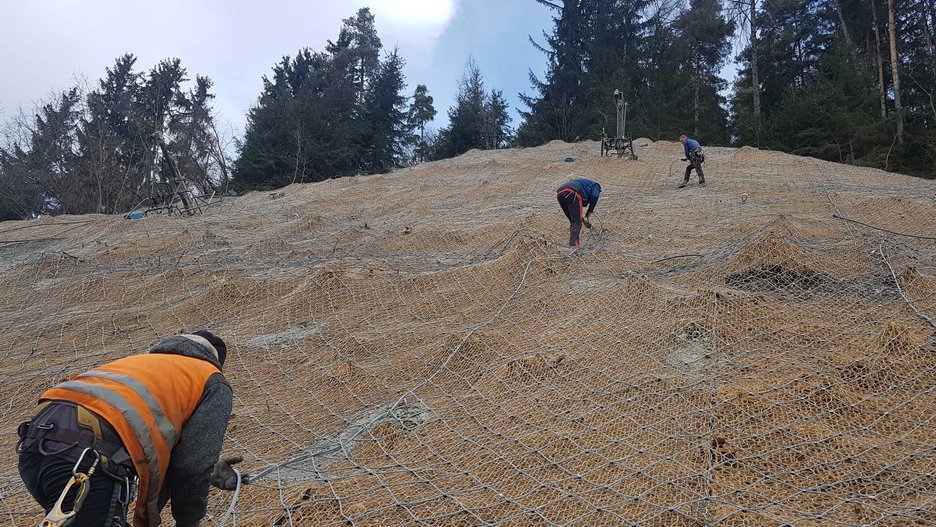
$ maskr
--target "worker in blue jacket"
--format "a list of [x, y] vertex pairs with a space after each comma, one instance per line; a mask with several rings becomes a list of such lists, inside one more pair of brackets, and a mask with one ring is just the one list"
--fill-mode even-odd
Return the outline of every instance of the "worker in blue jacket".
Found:
[[678, 138], [684, 147], [684, 156], [683, 161], [688, 161], [691, 163], [686, 168], [683, 182], [677, 188], [683, 188], [688, 184], [691, 172], [694, 168], [697, 173], [699, 181], [699, 186], [705, 187], [705, 180], [702, 165], [705, 160], [704, 154], [698, 141], [687, 137], [686, 135], [682, 135]]
[[[570, 230], [569, 247], [579, 249], [579, 237], [581, 228], [583, 224], [588, 228], [592, 228], [588, 219], [593, 212], [600, 195], [601, 187], [597, 182], [584, 178], [577, 178], [566, 183], [557, 189], [557, 199], [563, 211], [570, 222]], [[587, 206], [587, 211], [583, 214], [583, 210]]]

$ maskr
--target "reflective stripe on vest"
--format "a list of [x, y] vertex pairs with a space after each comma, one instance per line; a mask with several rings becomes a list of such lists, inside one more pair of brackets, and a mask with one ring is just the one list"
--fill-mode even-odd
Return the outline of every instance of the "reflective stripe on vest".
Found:
[[[117, 383], [123, 384], [129, 387], [141, 397], [147, 405], [155, 418], [160, 431], [167, 445], [171, 448], [177, 441], [177, 432], [175, 428], [169, 421], [155, 397], [152, 395], [147, 387], [130, 376], [96, 370], [91, 370], [78, 377], [96, 377], [110, 380]], [[115, 404], [111, 403], [116, 408], [123, 410]]]
[[147, 462], [150, 467], [148, 491], [149, 496], [146, 497], [147, 507], [151, 515], [155, 513], [155, 517], [159, 517], [159, 512], [156, 508], [156, 500], [158, 500], [160, 475], [159, 467], [156, 461], [158, 458], [151, 434], [142, 417], [121, 395], [111, 389], [104, 386], [85, 383], [77, 381], [68, 381], [57, 386], [57, 388], [83, 393], [99, 399], [109, 404], [122, 413], [132, 428], [140, 443], [147, 458]]

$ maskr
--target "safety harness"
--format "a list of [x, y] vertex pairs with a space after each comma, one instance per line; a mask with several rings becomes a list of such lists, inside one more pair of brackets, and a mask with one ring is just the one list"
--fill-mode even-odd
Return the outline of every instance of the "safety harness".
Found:
[[697, 159], [699, 163], [703, 163], [705, 161], [705, 157], [702, 148], [697, 148], [689, 153], [689, 159]]
[[[80, 510], [89, 491], [92, 477], [98, 468], [109, 477], [117, 482], [107, 515], [109, 525], [124, 525], [128, 506], [131, 501], [136, 478], [128, 452], [113, 432], [105, 434], [99, 418], [87, 409], [74, 403], [59, 401], [45, 401], [40, 404], [35, 418], [19, 424], [17, 452], [37, 452], [43, 455], [55, 455], [68, 459], [78, 454], [69, 479], [53, 508], [49, 511], [40, 527], [66, 527], [71, 523]], [[61, 509], [71, 491], [77, 491], [71, 510], [66, 512]], [[48, 451], [46, 441], [53, 441], [63, 446], [53, 451]], [[82, 463], [91, 460], [87, 469], [82, 470]]]

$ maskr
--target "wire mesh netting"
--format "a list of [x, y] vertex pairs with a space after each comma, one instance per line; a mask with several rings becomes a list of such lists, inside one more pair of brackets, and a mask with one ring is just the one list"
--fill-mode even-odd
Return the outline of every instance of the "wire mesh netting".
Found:
[[[30, 416], [43, 390], [109, 360], [144, 350], [166, 334], [207, 327], [228, 341], [226, 372], [236, 397], [223, 453], [245, 455], [243, 469], [256, 477], [236, 494], [213, 491], [204, 525], [371, 525], [910, 526], [936, 524], [936, 192], [935, 182], [755, 149], [707, 148], [707, 184], [676, 190], [683, 168], [679, 143], [637, 140], [639, 162], [600, 157], [598, 143], [553, 143], [534, 149], [478, 152], [385, 175], [346, 178], [229, 198], [200, 216], [128, 219], [92, 215], [0, 224], [0, 322], [2, 439], [9, 446], [0, 457], [0, 522], [10, 525], [35, 525], [42, 513], [19, 481], [13, 449], [16, 424]], [[604, 191], [580, 251], [565, 250], [569, 226], [554, 197], [555, 189], [573, 176], [599, 180]]]

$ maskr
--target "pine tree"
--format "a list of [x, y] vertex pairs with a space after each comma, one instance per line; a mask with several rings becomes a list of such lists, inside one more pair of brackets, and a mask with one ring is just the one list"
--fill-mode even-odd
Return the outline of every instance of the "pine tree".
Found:
[[383, 173], [401, 164], [404, 154], [404, 146], [408, 133], [407, 126], [406, 97], [400, 94], [406, 87], [402, 70], [404, 62], [395, 48], [380, 66], [373, 80], [367, 101], [367, 122], [369, 129], [366, 142], [369, 146], [362, 168], [369, 173]]
[[[631, 112], [628, 116], [628, 125], [631, 130], [638, 129], [650, 137], [662, 138], [674, 138], [685, 131], [689, 118], [689, 82], [687, 68], [689, 46], [677, 37], [674, 22], [682, 2], [678, 0], [664, 0], [653, 5], [647, 20], [643, 55], [646, 73], [646, 90], [641, 102], [645, 110], [639, 113]], [[612, 134], [617, 130], [609, 127], [605, 133]]]
[[149, 197], [149, 189], [143, 190], [143, 184], [149, 173], [149, 151], [147, 144], [149, 137], [141, 128], [142, 123], [139, 101], [142, 89], [140, 75], [133, 70], [137, 59], [132, 55], [126, 54], [117, 58], [113, 67], [106, 70], [106, 74], [98, 83], [97, 89], [89, 92], [86, 97], [87, 108], [79, 126], [78, 137], [81, 153], [81, 162], [88, 185], [97, 190], [97, 212], [115, 212], [129, 209]]
[[[145, 77], [139, 95], [139, 119], [141, 132], [147, 145], [148, 160], [150, 171], [144, 184], [152, 189], [158, 182], [174, 182], [176, 176], [169, 159], [165, 156], [161, 147], [169, 142], [169, 130], [183, 111], [178, 104], [182, 99], [181, 84], [187, 80], [186, 71], [181, 65], [181, 61], [177, 58], [160, 61]], [[176, 151], [170, 155], [179, 155]]]
[[768, 146], [801, 155], [805, 155], [842, 163], [855, 163], [862, 159], [875, 159], [884, 152], [877, 147], [886, 141], [886, 127], [877, 119], [877, 97], [872, 75], [868, 69], [856, 67], [854, 54], [845, 46], [843, 37], [843, 44], [824, 54], [818, 65], [816, 74], [810, 77], [802, 87], [787, 90], [771, 119]]
[[512, 139], [512, 132], [510, 126], [511, 119], [508, 112], [509, 106], [500, 90], [491, 90], [490, 94], [486, 97], [482, 112], [482, 142], [485, 149], [496, 149], [508, 147]]
[[570, 142], [582, 132], [582, 121], [579, 109], [584, 106], [584, 84], [588, 25], [587, 5], [580, 1], [566, 0], [559, 4], [545, 0], [536, 0], [558, 14], [553, 18], [554, 26], [552, 35], [544, 35], [548, 49], [539, 45], [531, 38], [532, 45], [547, 55], [548, 61], [545, 79], [541, 80], [530, 71], [530, 80], [537, 95], [533, 96], [521, 94], [520, 99], [529, 109], [520, 112], [523, 119], [517, 133], [519, 143], [523, 146], [535, 146], [556, 138]]
[[214, 96], [210, 91], [213, 83], [208, 77], [196, 76], [196, 83], [193, 89], [179, 97], [178, 102], [180, 113], [168, 126], [172, 137], [169, 143], [169, 151], [174, 153], [179, 168], [182, 174], [203, 193], [209, 193], [214, 186], [213, 181], [221, 178], [216, 172], [215, 142], [213, 134], [213, 121], [210, 104]]
[[338, 130], [329, 130], [328, 125], [337, 110], [329, 107], [336, 92], [344, 92], [341, 106], [345, 115], [353, 112], [355, 95], [349, 78], [342, 72], [334, 71], [334, 58], [324, 53], [314, 53], [308, 49], [302, 49], [294, 58], [286, 57], [273, 66], [272, 78], [263, 77], [264, 88], [255, 106], [248, 111], [246, 128], [240, 154], [234, 165], [235, 182], [246, 188], [275, 188], [295, 182], [322, 180], [329, 177], [328, 165], [333, 153], [325, 150], [327, 144]]
[[613, 94], [617, 88], [639, 113], [637, 119], [650, 123], [652, 119], [644, 102], [649, 102], [647, 64], [641, 60], [647, 50], [647, 25], [642, 16], [649, 3], [645, 0], [564, 0], [560, 2], [540, 1], [557, 12], [553, 33], [545, 39], [550, 49], [542, 48], [549, 58], [546, 79], [542, 81], [531, 74], [531, 81], [539, 96], [522, 96], [521, 100], [530, 110], [520, 112], [523, 119], [518, 131], [518, 142], [522, 145], [533, 145], [554, 139], [572, 141], [578, 138], [598, 139], [602, 129], [615, 125]]
[[375, 27], [375, 19], [369, 8], [365, 7], [358, 10], [355, 16], [344, 20], [336, 43], [329, 42], [326, 50], [334, 56], [345, 54], [347, 56], [337, 62], [342, 69], [347, 72], [350, 80], [355, 87], [357, 104], [364, 106], [368, 85], [377, 74], [380, 66], [379, 55], [382, 44]]
[[54, 101], [43, 105], [35, 115], [25, 144], [13, 144], [9, 149], [0, 149], [0, 168], [3, 174], [3, 187], [0, 191], [2, 207], [0, 211], [4, 217], [28, 218], [39, 214], [82, 213], [95, 211], [89, 205], [95, 199], [78, 177], [78, 146], [76, 134], [79, 115], [80, 95], [76, 87], [56, 97]]
[[433, 120], [437, 114], [433, 104], [433, 97], [428, 94], [428, 88], [423, 84], [418, 84], [415, 89], [408, 115], [408, 123], [411, 130], [419, 129], [419, 136], [414, 138], [415, 145], [414, 152], [414, 157], [417, 162], [422, 162], [428, 157], [428, 144], [426, 140], [425, 127], [426, 123]]
[[692, 135], [706, 143], [727, 143], [727, 115], [722, 105], [724, 99], [718, 94], [727, 84], [717, 75], [730, 54], [730, 44], [729, 39], [734, 30], [734, 23], [727, 21], [721, 16], [722, 6], [718, 0], [691, 0], [689, 9], [680, 15], [674, 23], [677, 39], [682, 44], [684, 69], [689, 90], [684, 107], [692, 110], [685, 125], [691, 125]]
[[471, 149], [484, 149], [483, 133], [484, 121], [485, 89], [481, 70], [470, 56], [465, 67], [464, 74], [458, 85], [455, 105], [449, 109], [448, 115], [450, 124], [449, 129], [449, 138], [451, 142], [444, 157], [453, 157], [461, 154]]

